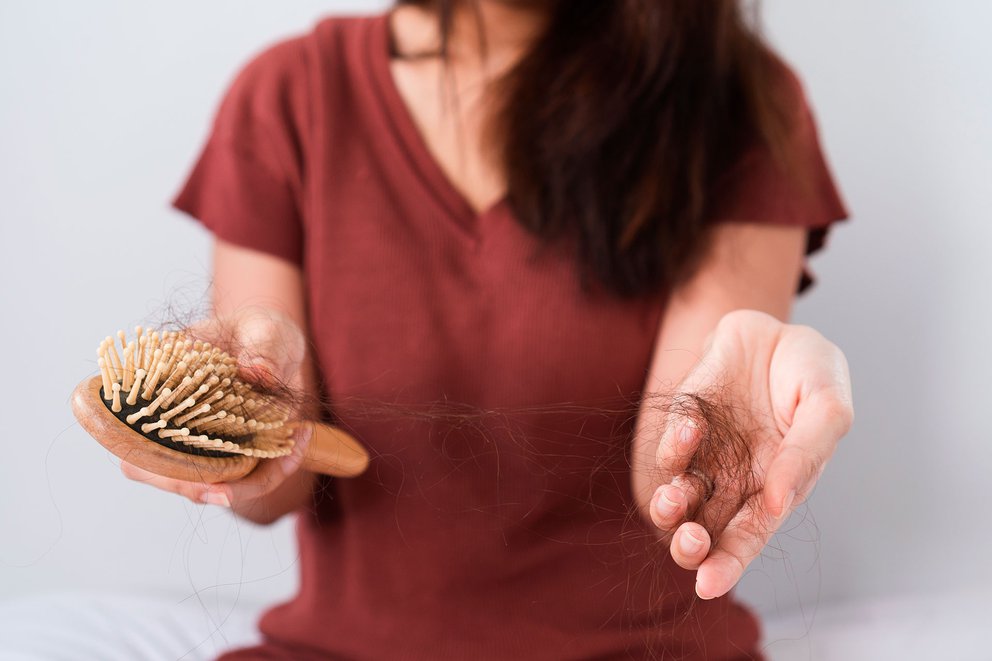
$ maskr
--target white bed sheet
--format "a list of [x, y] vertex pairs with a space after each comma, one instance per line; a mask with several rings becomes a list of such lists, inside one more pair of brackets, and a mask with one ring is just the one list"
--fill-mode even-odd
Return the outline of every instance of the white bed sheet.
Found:
[[821, 605], [802, 614], [796, 613], [764, 620], [765, 652], [772, 661], [992, 661], [992, 618], [990, 612], [992, 589], [978, 589], [973, 591], [885, 598], [869, 602]]
[[262, 607], [251, 604], [220, 604], [191, 597], [177, 599], [143, 597], [109, 594], [58, 594], [37, 596], [0, 603], [0, 661], [178, 661], [207, 661], [215, 658], [224, 650], [254, 644], [260, 639], [255, 626]]
[[[107, 594], [42, 595], [0, 603], [0, 661], [208, 661], [227, 649], [255, 644], [259, 639], [255, 625], [264, 605], [248, 603], [220, 604], [191, 597], [182, 598], [142, 597]], [[887, 599], [865, 603], [820, 605], [814, 610], [765, 619], [765, 653], [773, 661], [992, 661], [989, 609], [992, 590]]]

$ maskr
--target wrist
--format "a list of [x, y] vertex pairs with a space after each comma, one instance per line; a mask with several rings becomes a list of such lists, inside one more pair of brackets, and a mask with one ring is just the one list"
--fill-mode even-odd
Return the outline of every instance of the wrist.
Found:
[[259, 496], [235, 498], [232, 499], [231, 511], [238, 516], [257, 524], [266, 525], [273, 523], [284, 516], [311, 504], [316, 475], [309, 471], [300, 469], [289, 475], [275, 488]]

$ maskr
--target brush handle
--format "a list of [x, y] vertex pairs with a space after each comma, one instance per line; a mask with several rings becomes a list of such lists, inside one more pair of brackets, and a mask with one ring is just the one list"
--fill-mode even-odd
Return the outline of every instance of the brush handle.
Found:
[[337, 477], [355, 477], [364, 472], [369, 464], [369, 456], [366, 450], [350, 435], [338, 428], [312, 422], [302, 422], [298, 424], [310, 426], [313, 433], [302, 466], [306, 470], [325, 475]]

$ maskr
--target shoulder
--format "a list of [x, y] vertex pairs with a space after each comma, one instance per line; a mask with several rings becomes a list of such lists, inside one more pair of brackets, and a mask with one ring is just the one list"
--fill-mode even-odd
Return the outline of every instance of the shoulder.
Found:
[[235, 71], [221, 102], [215, 121], [215, 135], [220, 138], [245, 139], [247, 135], [265, 132], [266, 127], [300, 125], [306, 122], [308, 107], [309, 70], [311, 66], [309, 35], [300, 35], [284, 39], [260, 49]]
[[710, 209], [710, 219], [716, 221], [730, 220], [806, 228], [810, 229], [808, 251], [822, 247], [825, 228], [848, 215], [828, 162], [805, 85], [796, 69], [775, 53], [767, 51], [760, 73], [762, 79], [756, 89], [759, 93], [751, 100], [753, 113], [765, 121], [765, 127], [750, 128], [740, 148], [724, 173], [717, 179]]
[[327, 83], [335, 68], [342, 69], [347, 68], [347, 58], [341, 56], [341, 50], [352, 51], [369, 23], [378, 17], [370, 16], [324, 17], [311, 30], [281, 39], [261, 48], [248, 58], [233, 77], [223, 104], [226, 111], [241, 115], [246, 115], [263, 122], [271, 120], [282, 122], [289, 120], [306, 121], [304, 116], [313, 98], [315, 87]]
[[783, 137], [796, 137], [816, 131], [811, 104], [805, 84], [796, 68], [779, 54], [770, 50], [766, 50], [765, 63], [762, 74], [768, 101], [777, 109], [783, 128]]
[[336, 47], [358, 39], [373, 23], [385, 19], [383, 15], [364, 15], [360, 16], [338, 16], [326, 17], [317, 21], [311, 29], [273, 42], [257, 51], [242, 69], [241, 77], [250, 80], [286, 79], [300, 76], [307, 68], [315, 65], [314, 58], [317, 52], [332, 50]]

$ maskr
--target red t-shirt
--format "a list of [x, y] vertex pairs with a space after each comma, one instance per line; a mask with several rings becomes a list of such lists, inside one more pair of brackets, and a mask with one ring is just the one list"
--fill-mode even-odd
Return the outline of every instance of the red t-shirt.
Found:
[[[368, 446], [374, 458], [368, 473], [356, 479], [323, 482], [314, 509], [299, 516], [301, 587], [296, 598], [269, 611], [261, 620], [262, 647], [230, 653], [225, 659], [427, 659], [752, 658], [760, 633], [755, 618], [730, 597], [702, 603], [693, 597], [694, 574], [678, 568], [634, 509], [627, 456], [637, 400], [648, 370], [664, 304], [663, 295], [626, 300], [581, 288], [571, 251], [540, 243], [516, 222], [508, 202], [476, 215], [433, 159], [390, 76], [390, 31], [386, 16], [325, 19], [312, 32], [269, 49], [246, 67], [228, 92], [199, 161], [175, 203], [224, 240], [283, 258], [304, 269], [314, 350], [334, 416]], [[777, 173], [766, 154], [750, 153], [720, 191], [716, 218], [808, 226], [812, 249], [820, 246], [825, 226], [845, 215], [819, 149], [806, 106], [795, 136], [817, 194], [801, 193]]]

